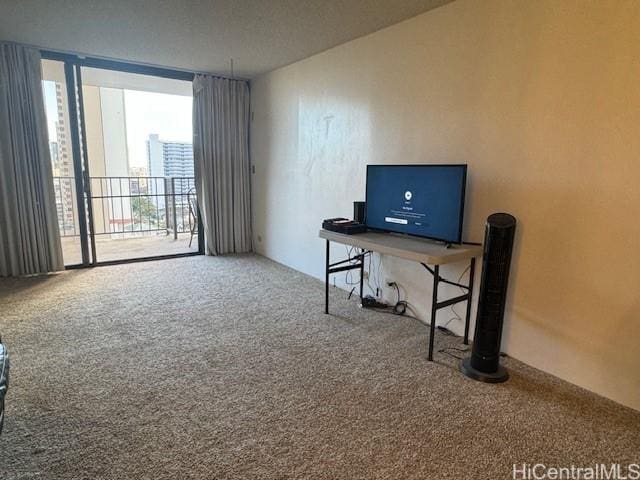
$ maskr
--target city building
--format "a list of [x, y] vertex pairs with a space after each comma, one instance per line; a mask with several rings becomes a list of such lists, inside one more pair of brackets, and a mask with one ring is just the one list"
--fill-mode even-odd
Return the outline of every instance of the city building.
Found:
[[129, 176], [130, 174], [131, 195], [147, 195], [149, 191], [148, 189], [149, 183], [148, 178], [149, 174], [148, 170], [146, 166], [138, 166], [134, 167], [130, 167]]
[[84, 83], [83, 94], [86, 131], [87, 155], [92, 182], [91, 187], [93, 197], [101, 197], [93, 200], [94, 225], [97, 233], [115, 233], [130, 230], [132, 223], [132, 210], [129, 196], [132, 188], [129, 181], [129, 161], [127, 144], [126, 113], [124, 98], [124, 90], [119, 88], [110, 88]]
[[[93, 200], [93, 215], [97, 233], [117, 233], [127, 229], [132, 224], [130, 199], [126, 197], [132, 189], [130, 182], [123, 179], [129, 176], [129, 166], [126, 131], [126, 115], [123, 89], [107, 88], [84, 84], [83, 90], [88, 168], [92, 179], [91, 189], [93, 197], [107, 197]], [[51, 139], [49, 144], [60, 233], [64, 236], [73, 236], [78, 234], [78, 218], [76, 214], [74, 175], [69, 127], [68, 100], [65, 83], [55, 80], [55, 99], [57, 118], [55, 122], [56, 137]], [[118, 202], [110, 201], [110, 197], [118, 198]]]
[[67, 127], [69, 124], [66, 89], [61, 83], [55, 82], [55, 89], [57, 112], [57, 119], [55, 123], [56, 139], [49, 144], [56, 197], [56, 207], [58, 212], [59, 230], [63, 236], [77, 234], [77, 219], [75, 214], [74, 173], [72, 158], [70, 150], [70, 134]]
[[194, 172], [193, 147], [192, 143], [188, 142], [165, 141], [160, 139], [158, 134], [151, 134], [148, 138], [147, 145], [149, 172], [151, 177], [194, 177]]
[[58, 166], [58, 142], [54, 140], [49, 142], [49, 148], [52, 166], [52, 170], [55, 172], [57, 170]]
[[148, 189], [151, 197], [155, 199], [161, 211], [165, 212], [168, 230], [184, 231], [184, 220], [189, 214], [189, 195], [195, 192], [194, 173], [193, 144], [188, 142], [165, 141], [160, 139], [158, 134], [150, 134], [147, 141], [148, 165], [150, 177]]

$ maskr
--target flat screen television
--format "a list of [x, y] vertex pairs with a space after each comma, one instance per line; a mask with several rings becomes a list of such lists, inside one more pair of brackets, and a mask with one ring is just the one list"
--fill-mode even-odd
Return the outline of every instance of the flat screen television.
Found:
[[451, 243], [461, 243], [463, 222], [467, 164], [444, 165], [416, 164], [414, 165], [367, 165], [365, 221], [368, 228], [378, 230], [408, 234]]

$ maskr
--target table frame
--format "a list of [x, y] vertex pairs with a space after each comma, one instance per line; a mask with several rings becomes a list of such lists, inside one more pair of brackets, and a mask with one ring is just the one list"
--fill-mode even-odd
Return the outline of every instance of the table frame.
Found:
[[[431, 311], [431, 316], [429, 326], [430, 330], [428, 352], [428, 360], [433, 361], [434, 342], [436, 323], [436, 315], [438, 310], [462, 302], [467, 302], [463, 343], [468, 346], [471, 309], [475, 271], [476, 258], [472, 256], [469, 260], [469, 283], [465, 285], [445, 279], [440, 274], [440, 264], [431, 267], [425, 263], [420, 262], [423, 267], [430, 273], [433, 279]], [[365, 256], [375, 252], [360, 248], [360, 254], [331, 264], [330, 255], [330, 239], [325, 239], [326, 243], [325, 262], [325, 314], [329, 314], [329, 295], [330, 275], [350, 270], [360, 269], [359, 295], [362, 303], [363, 297], [363, 288]], [[459, 287], [467, 292], [464, 294], [444, 300], [438, 302], [438, 288], [441, 282]], [[352, 263], [355, 258], [357, 262]]]

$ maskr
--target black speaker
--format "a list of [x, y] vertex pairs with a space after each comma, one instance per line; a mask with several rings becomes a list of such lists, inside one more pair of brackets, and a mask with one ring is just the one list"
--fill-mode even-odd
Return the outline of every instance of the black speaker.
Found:
[[502, 332], [509, 274], [516, 224], [516, 219], [511, 215], [504, 213], [496, 213], [488, 216], [485, 228], [483, 263], [474, 338], [471, 357], [463, 360], [460, 367], [462, 372], [468, 377], [484, 382], [497, 383], [506, 381], [509, 376], [507, 370], [499, 364]]
[[361, 201], [354, 201], [354, 211], [353, 220], [358, 223], [364, 223], [365, 221], [365, 202]]

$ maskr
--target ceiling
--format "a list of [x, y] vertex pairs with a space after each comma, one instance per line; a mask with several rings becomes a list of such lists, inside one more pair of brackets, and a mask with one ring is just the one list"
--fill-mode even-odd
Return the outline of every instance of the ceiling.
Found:
[[245, 78], [254, 77], [445, 4], [452, 0], [151, 0], [0, 0], [0, 40], [8, 40], [53, 49], [196, 71], [230, 75], [230, 59], [233, 58], [235, 76]]

